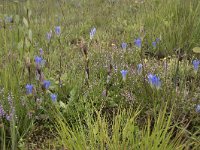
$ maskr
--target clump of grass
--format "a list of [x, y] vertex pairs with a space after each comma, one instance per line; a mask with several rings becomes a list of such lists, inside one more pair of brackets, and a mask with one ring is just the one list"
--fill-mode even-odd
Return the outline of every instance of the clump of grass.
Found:
[[80, 120], [78, 125], [73, 125], [70, 127], [64, 118], [57, 112], [55, 116], [55, 126], [57, 130], [59, 136], [58, 137], [60, 144], [69, 149], [131, 149], [180, 149], [189, 148], [191, 144], [190, 140], [186, 140], [184, 136], [185, 132], [184, 130], [179, 129], [174, 132], [176, 125], [172, 123], [171, 118], [173, 114], [173, 110], [167, 115], [166, 108], [168, 107], [164, 107], [163, 110], [160, 110], [157, 117], [153, 118], [147, 117], [146, 116], [144, 124], [138, 124], [137, 120], [139, 116], [141, 109], [133, 110], [119, 110], [117, 114], [113, 115], [113, 118], [108, 118], [100, 112], [95, 112], [95, 117], [91, 114], [87, 114], [84, 120]]
[[[163, 0], [159, 1], [155, 0], [149, 0], [151, 1], [146, 1], [139, 11], [137, 19], [138, 22], [142, 27], [143, 25], [150, 48], [150, 52], [154, 51], [156, 53], [162, 57], [170, 54], [170, 55], [179, 50], [181, 51], [181, 55], [187, 53], [191, 54], [191, 50], [194, 46], [198, 45], [199, 41], [200, 31], [199, 33], [200, 23], [199, 15], [200, 13], [200, 5], [198, 0], [181, 2], [181, 0]], [[161, 41], [158, 45], [156, 49], [152, 49], [151, 43], [157, 39], [155, 38], [160, 38]]]

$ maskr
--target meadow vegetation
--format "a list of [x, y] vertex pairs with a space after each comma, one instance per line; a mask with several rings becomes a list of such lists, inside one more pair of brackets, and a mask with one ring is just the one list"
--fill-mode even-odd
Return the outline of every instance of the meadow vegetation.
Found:
[[102, 150], [126, 150], [130, 149], [147, 150], [181, 150], [200, 149], [200, 74], [199, 70], [200, 58], [200, 0], [194, 0], [1, 0], [0, 5], [0, 138], [0, 150], [10, 149], [15, 150], [44, 149], [83, 150], [87, 149]]

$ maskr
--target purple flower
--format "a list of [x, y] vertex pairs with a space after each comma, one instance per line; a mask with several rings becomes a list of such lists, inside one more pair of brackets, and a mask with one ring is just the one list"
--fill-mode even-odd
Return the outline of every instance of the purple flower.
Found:
[[153, 74], [149, 73], [151, 74], [148, 74], [148, 80], [151, 85], [152, 83]]
[[5, 112], [2, 105], [0, 105], [0, 117], [4, 117], [5, 113]]
[[199, 60], [193, 60], [192, 64], [193, 63], [194, 70], [197, 71], [198, 71], [198, 69], [200, 62]]
[[42, 57], [36, 56], [35, 58], [35, 62], [37, 65], [41, 65], [42, 61]]
[[60, 26], [56, 26], [55, 29], [55, 33], [58, 35], [60, 35], [61, 31], [61, 27]]
[[47, 31], [46, 37], [49, 42], [52, 36], [52, 31], [48, 32]]
[[127, 43], [124, 43], [124, 41], [121, 45], [122, 49], [126, 49], [127, 47]]
[[123, 80], [124, 80], [125, 82], [126, 78], [128, 71], [126, 70], [122, 70], [121, 72]]
[[155, 75], [154, 76], [152, 80], [153, 85], [158, 89], [162, 86], [161, 85], [160, 78]]
[[142, 42], [141, 38], [137, 38], [137, 40], [136, 38], [134, 42], [135, 44], [138, 48], [141, 48], [142, 44]]
[[15, 111], [15, 110], [12, 106], [10, 114], [6, 114], [6, 120], [9, 121], [11, 120], [14, 115]]
[[10, 94], [8, 94], [8, 102], [11, 108], [12, 106], [13, 108], [13, 96]]
[[200, 105], [199, 103], [196, 107], [196, 112], [199, 113], [200, 113]]
[[160, 42], [160, 38], [156, 38], [156, 43]]
[[33, 85], [29, 84], [27, 84], [26, 87], [26, 93], [28, 94], [32, 94], [33, 89]]
[[6, 120], [9, 121], [11, 120], [12, 116], [8, 114], [6, 116]]
[[152, 46], [155, 48], [156, 48], [157, 42], [153, 41], [155, 42], [152, 42]]
[[[45, 65], [46, 61], [43, 59], [41, 58], [43, 57], [36, 56], [35, 58], [35, 62], [38, 68], [39, 67], [43, 67]], [[40, 52], [43, 53], [43, 51], [44, 50], [40, 49]]]
[[96, 28], [95, 27], [91, 29], [90, 34], [90, 39], [92, 40], [96, 32]]
[[151, 74], [148, 75], [148, 80], [150, 84], [152, 87], [156, 87], [158, 90], [161, 86], [161, 82], [159, 77], [155, 75]]
[[55, 102], [57, 99], [57, 95], [55, 94], [51, 94], [50, 96], [53, 102]]
[[39, 50], [41, 57], [44, 53], [44, 52], [42, 48], [40, 48]]
[[143, 65], [142, 64], [138, 64], [137, 67], [137, 73], [140, 75], [142, 72], [142, 67]]
[[46, 80], [44, 80], [43, 83], [44, 88], [47, 90], [50, 86], [51, 82]]

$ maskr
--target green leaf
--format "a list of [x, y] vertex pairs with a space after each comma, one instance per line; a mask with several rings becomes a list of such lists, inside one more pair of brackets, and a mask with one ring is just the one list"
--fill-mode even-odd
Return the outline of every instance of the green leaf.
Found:
[[28, 22], [26, 18], [23, 18], [23, 22], [26, 27], [27, 29], [28, 27]]
[[23, 47], [23, 40], [21, 40], [18, 44], [18, 49], [22, 49]]
[[15, 17], [15, 21], [18, 25], [20, 20], [20, 19], [19, 15], [16, 15]]
[[28, 49], [31, 45], [30, 41], [26, 38], [25, 40], [25, 44]]
[[192, 49], [194, 53], [200, 53], [200, 47], [195, 47]]
[[30, 20], [32, 13], [32, 11], [30, 9], [28, 12], [28, 17]]
[[30, 41], [32, 41], [32, 32], [29, 28], [28, 36]]
[[109, 102], [109, 107], [118, 107], [118, 104], [116, 102], [112, 101]]

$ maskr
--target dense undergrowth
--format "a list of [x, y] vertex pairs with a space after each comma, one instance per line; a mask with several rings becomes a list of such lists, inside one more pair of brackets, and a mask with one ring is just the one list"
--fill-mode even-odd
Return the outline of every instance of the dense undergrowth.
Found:
[[13, 1], [3, 0], [0, 4], [0, 94], [0, 149], [80, 149], [153, 149], [198, 149], [200, 145], [200, 103], [199, 72], [200, 20], [200, 4], [199, 0], [145, 0], [43, 0]]

